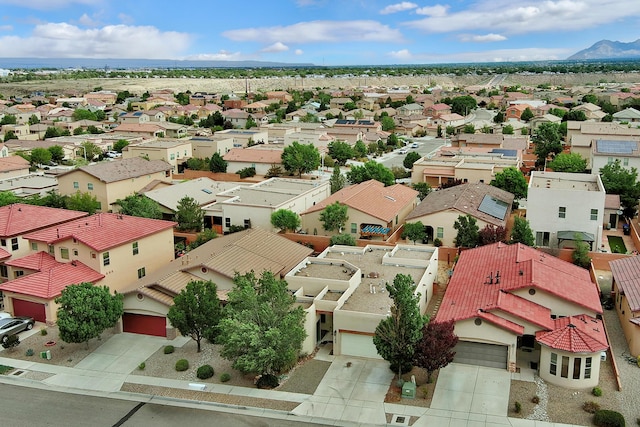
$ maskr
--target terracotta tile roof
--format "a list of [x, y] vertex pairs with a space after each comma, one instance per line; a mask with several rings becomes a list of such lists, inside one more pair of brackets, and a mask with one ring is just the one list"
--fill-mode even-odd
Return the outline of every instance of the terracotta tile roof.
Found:
[[605, 333], [602, 321], [585, 315], [579, 315], [555, 319], [553, 331], [540, 331], [536, 333], [536, 340], [540, 343], [554, 349], [575, 353], [593, 353], [606, 350], [609, 347]]
[[[456, 321], [475, 317], [482, 311], [498, 315], [502, 312], [515, 314], [545, 328], [550, 326], [549, 321], [550, 313], [546, 308], [532, 302], [522, 301], [527, 297], [520, 294], [516, 297], [502, 294], [527, 289], [544, 292], [559, 299], [584, 308], [595, 313], [602, 313], [598, 290], [595, 284], [590, 281], [589, 271], [522, 244], [507, 245], [503, 242], [462, 251], [437, 315], [437, 321], [452, 320]], [[501, 273], [499, 283], [494, 282], [497, 272]], [[489, 283], [491, 275], [493, 283]]]
[[43, 228], [59, 224], [79, 218], [87, 216], [87, 212], [82, 212], [17, 203], [10, 205], [0, 207], [0, 236], [7, 237], [16, 236]]
[[522, 335], [524, 332], [524, 326], [520, 325], [501, 317], [489, 312], [479, 310], [476, 316], [482, 319], [490, 322], [497, 326], [512, 332], [518, 335]]
[[52, 265], [50, 261], [42, 264], [48, 266], [41, 271], [12, 280], [0, 285], [0, 290], [13, 292], [45, 299], [52, 299], [58, 297], [63, 289], [67, 286], [84, 282], [89, 282], [94, 283], [105, 277], [99, 273], [78, 261], [74, 261], [66, 263], [59, 263], [54, 260]]
[[401, 184], [397, 184], [386, 187], [381, 182], [374, 180], [370, 180], [365, 182], [347, 187], [335, 193], [321, 202], [303, 212], [301, 215], [323, 210], [327, 206], [336, 202], [347, 205], [350, 208], [357, 210], [384, 221], [388, 222], [394, 219], [399, 212], [416, 199], [418, 192], [408, 187]]
[[[106, 183], [115, 182], [129, 179], [160, 172], [164, 172], [172, 170], [172, 166], [162, 160], [152, 160], [150, 161], [137, 157], [110, 162], [102, 162], [78, 168], [80, 170], [93, 176]], [[78, 170], [71, 170], [60, 175], [62, 176], [76, 172]]]
[[[450, 209], [454, 209], [458, 211], [462, 214], [468, 214], [487, 223], [504, 226], [506, 220], [509, 216], [511, 211], [511, 207], [514, 197], [511, 193], [487, 184], [481, 183], [467, 183], [444, 189], [433, 191], [407, 216], [406, 220], [422, 217], [434, 213]], [[504, 218], [497, 218], [479, 210], [480, 205], [486, 195], [503, 202], [508, 205]]]
[[12, 156], [0, 158], [0, 172], [7, 172], [16, 170], [25, 169], [29, 168], [30, 164], [28, 161], [20, 156], [14, 155], [16, 156]]
[[47, 270], [57, 265], [58, 263], [53, 256], [43, 251], [42, 251], [32, 254], [16, 259], [8, 261], [5, 264], [12, 267], [23, 268], [36, 271], [42, 271]]
[[11, 257], [12, 255], [12, 254], [1, 248], [0, 249], [0, 261]]
[[613, 280], [619, 287], [621, 291], [626, 297], [632, 311], [640, 311], [640, 256], [630, 256], [632, 257], [623, 258], [608, 262], [613, 274]]
[[223, 156], [224, 160], [228, 162], [248, 162], [253, 163], [276, 164], [280, 164], [283, 151], [283, 149], [264, 149], [242, 148], [233, 148]]
[[152, 235], [164, 230], [173, 228], [176, 222], [144, 218], [110, 213], [99, 213], [94, 215], [24, 235], [25, 239], [53, 244], [57, 242], [74, 239], [99, 252]]

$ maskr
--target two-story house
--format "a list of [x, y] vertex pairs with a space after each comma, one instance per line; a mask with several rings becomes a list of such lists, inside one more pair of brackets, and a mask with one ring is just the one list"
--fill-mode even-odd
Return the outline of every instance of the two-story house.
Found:
[[171, 165], [173, 173], [178, 173], [182, 168], [182, 164], [192, 157], [192, 145], [190, 140], [164, 140], [151, 141], [133, 145], [126, 146], [122, 151], [122, 155], [123, 159], [128, 159], [140, 157], [150, 160], [161, 160]]

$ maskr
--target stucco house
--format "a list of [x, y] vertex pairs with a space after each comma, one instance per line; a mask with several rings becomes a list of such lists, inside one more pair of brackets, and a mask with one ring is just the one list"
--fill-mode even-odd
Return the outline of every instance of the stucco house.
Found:
[[282, 166], [282, 158], [283, 149], [279, 147], [275, 148], [261, 145], [258, 145], [246, 148], [233, 148], [221, 157], [227, 162], [227, 171], [234, 173], [246, 168], [254, 167], [257, 175], [266, 175], [273, 165], [277, 165]]
[[192, 157], [192, 145], [190, 140], [172, 139], [163, 139], [161, 140], [145, 142], [124, 147], [122, 151], [122, 159], [128, 159], [138, 157], [142, 157], [149, 160], [162, 160], [172, 166], [172, 173], [177, 173], [181, 172], [183, 163]]
[[640, 355], [640, 257], [636, 256], [614, 260], [609, 262], [610, 267], [613, 275], [612, 290], [616, 310], [631, 354], [636, 357]]
[[525, 369], [533, 370], [548, 383], [570, 388], [589, 388], [598, 385], [601, 354], [609, 348], [602, 321], [598, 317], [602, 312], [597, 285], [593, 283], [587, 270], [522, 244], [507, 245], [501, 242], [464, 251], [460, 254], [435, 320], [439, 322], [454, 320], [455, 333], [459, 338], [454, 362], [506, 369], [512, 372]]
[[610, 163], [614, 163], [617, 159], [621, 166], [629, 170], [632, 168], [640, 169], [640, 139], [613, 139], [604, 138], [593, 140], [591, 146], [591, 155], [590, 162], [593, 174], [599, 174], [600, 169]]
[[406, 218], [406, 222], [420, 222], [424, 224], [427, 236], [425, 240], [431, 242], [438, 237], [444, 246], [454, 246], [454, 242], [457, 232], [453, 226], [459, 216], [469, 215], [475, 218], [480, 231], [487, 225], [506, 227], [508, 219], [511, 214], [512, 203], [514, 198], [513, 194], [493, 186], [482, 183], [467, 183], [431, 192], [422, 201]]

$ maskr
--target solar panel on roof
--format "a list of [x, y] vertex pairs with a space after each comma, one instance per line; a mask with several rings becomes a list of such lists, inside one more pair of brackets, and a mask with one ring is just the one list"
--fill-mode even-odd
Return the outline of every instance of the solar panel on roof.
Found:
[[633, 151], [637, 150], [637, 144], [635, 141], [597, 140], [596, 143], [598, 153], [611, 154], [625, 154], [629, 155], [633, 154]]
[[503, 149], [494, 149], [490, 152], [493, 153], [498, 154], [502, 154], [505, 156], [512, 157], [516, 157], [517, 155], [517, 150]]
[[489, 195], [485, 195], [478, 209], [479, 211], [499, 219], [504, 219], [508, 208], [508, 204]]

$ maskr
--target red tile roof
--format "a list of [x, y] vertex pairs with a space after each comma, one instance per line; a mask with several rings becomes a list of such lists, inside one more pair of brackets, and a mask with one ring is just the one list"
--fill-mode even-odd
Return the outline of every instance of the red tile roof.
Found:
[[619, 287], [621, 291], [626, 297], [632, 311], [640, 311], [640, 256], [630, 256], [632, 257], [623, 258], [608, 262], [609, 263], [613, 276], [614, 281]]
[[7, 259], [5, 258], [9, 258], [13, 255], [0, 247], [0, 260]]
[[46, 227], [52, 226], [86, 216], [87, 212], [82, 212], [17, 203], [11, 205], [0, 207], [0, 236], [7, 237], [16, 236]]
[[609, 348], [602, 321], [585, 315], [579, 315], [556, 319], [554, 329], [550, 331], [541, 331], [536, 333], [536, 340], [540, 343], [554, 349], [577, 353], [592, 353], [605, 350]]
[[19, 268], [23, 268], [31, 270], [40, 271], [47, 270], [57, 265], [58, 263], [53, 256], [43, 251], [41, 251], [34, 254], [31, 254], [23, 257], [8, 261], [4, 264], [6, 265]]
[[24, 235], [25, 239], [43, 242], [50, 244], [71, 239], [75, 239], [80, 242], [99, 252], [131, 242], [174, 227], [175, 222], [122, 215], [113, 213], [100, 213], [91, 216]]

